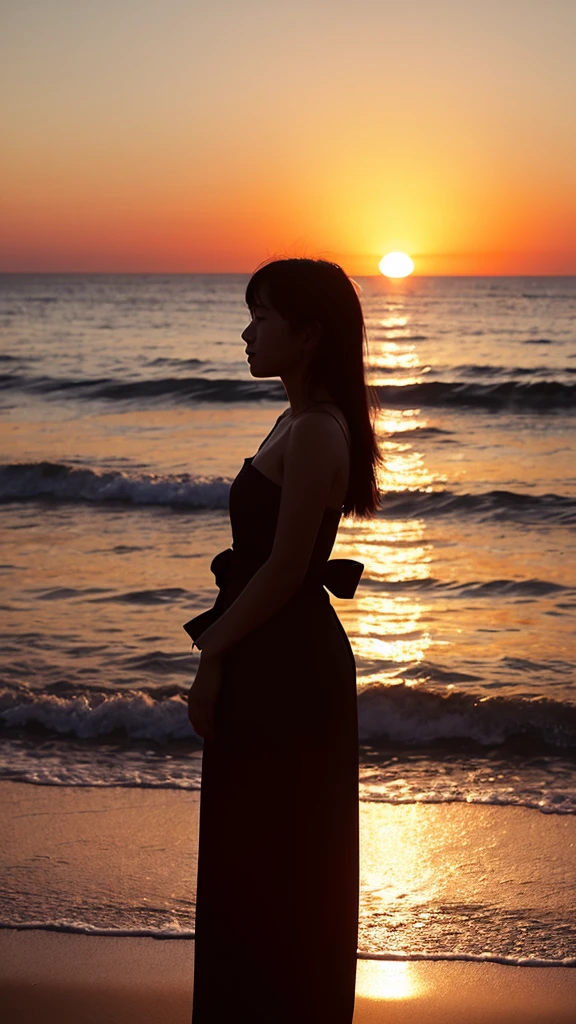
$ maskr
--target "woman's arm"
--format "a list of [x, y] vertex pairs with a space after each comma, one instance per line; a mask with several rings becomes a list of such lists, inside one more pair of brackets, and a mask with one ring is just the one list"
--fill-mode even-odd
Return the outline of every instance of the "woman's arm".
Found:
[[333, 480], [343, 460], [348, 458], [347, 446], [341, 429], [334, 418], [310, 412], [299, 416], [291, 428], [284, 457], [284, 473], [281, 502], [273, 547], [269, 557], [222, 616], [200, 635], [197, 642], [204, 659], [216, 658], [283, 607], [303, 582], [326, 506]]

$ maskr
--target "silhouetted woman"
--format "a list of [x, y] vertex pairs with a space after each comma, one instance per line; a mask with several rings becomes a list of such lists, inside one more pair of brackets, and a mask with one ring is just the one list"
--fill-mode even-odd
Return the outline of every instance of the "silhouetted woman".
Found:
[[253, 377], [281, 377], [290, 403], [253, 457], [246, 458], [229, 491], [233, 547], [217, 555], [211, 564], [220, 591], [215, 606], [185, 626], [201, 651], [200, 664], [189, 697], [189, 716], [196, 732], [204, 737], [196, 922], [193, 1024], [351, 1024], [354, 1005], [358, 916], [358, 747], [355, 664], [350, 644], [325, 588], [342, 597], [352, 597], [364, 566], [352, 560], [329, 560], [341, 515], [371, 516], [378, 503], [376, 468], [381, 459], [372, 428], [373, 401], [364, 376], [365, 333], [361, 308], [354, 286], [339, 266], [322, 260], [286, 259], [266, 263], [251, 277], [245, 297], [252, 318], [242, 335]]

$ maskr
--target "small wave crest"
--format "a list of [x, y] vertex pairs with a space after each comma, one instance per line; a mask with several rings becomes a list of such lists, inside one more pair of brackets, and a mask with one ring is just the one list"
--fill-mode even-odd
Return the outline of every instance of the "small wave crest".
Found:
[[207, 364], [209, 360], [204, 360], [196, 358], [186, 358], [186, 359], [174, 357], [157, 357], [148, 361], [148, 365], [153, 367], [160, 366], [171, 366], [177, 368], [189, 368]]
[[260, 401], [264, 400], [285, 401], [286, 394], [282, 385], [274, 381], [258, 382], [252, 380], [200, 377], [164, 377], [134, 380], [123, 380], [111, 378], [100, 378], [80, 380], [45, 376], [31, 376], [16, 372], [0, 374], [0, 389], [9, 390], [15, 389], [42, 395], [68, 395], [74, 398], [98, 400], [141, 402], [153, 400], [218, 402], [223, 403]]
[[441, 591], [452, 596], [479, 598], [523, 598], [542, 597], [554, 594], [572, 593], [572, 589], [555, 582], [537, 579], [516, 580], [498, 579], [481, 582], [474, 581], [459, 583], [445, 581], [432, 577], [395, 580], [366, 578], [361, 581], [363, 589], [375, 591], [398, 592], [419, 590]]
[[[109, 378], [90, 378], [82, 380], [29, 375], [17, 372], [0, 373], [0, 389], [19, 390], [42, 395], [68, 395], [74, 398], [98, 400], [141, 402], [160, 400], [172, 402], [220, 402], [285, 401], [285, 391], [279, 382], [237, 378], [213, 378], [206, 376], [177, 376], [132, 380]], [[557, 411], [568, 412], [576, 407], [576, 385], [555, 380], [524, 381], [511, 379], [503, 381], [425, 381], [417, 384], [377, 385], [375, 389], [383, 406], [401, 408], [454, 406], [480, 408], [492, 411], [551, 413]]]
[[576, 408], [576, 386], [555, 380], [528, 382], [510, 380], [496, 383], [427, 381], [417, 384], [393, 386], [379, 385], [376, 389], [382, 406], [409, 408], [456, 406], [461, 408], [472, 407], [493, 411], [548, 413], [558, 411], [568, 412]]
[[[524, 367], [520, 366], [510, 366], [487, 364], [464, 364], [453, 367], [452, 372], [460, 378], [484, 379], [493, 380], [498, 378], [503, 382], [516, 377], [535, 381], [539, 379], [548, 381], [550, 374], [550, 368], [545, 365]], [[564, 366], [560, 371], [562, 375], [572, 377], [576, 371], [574, 367]]]
[[[131, 475], [119, 471], [94, 470], [86, 467], [47, 462], [0, 464], [0, 502], [45, 499], [65, 502], [118, 503], [127, 505], [181, 507], [191, 509], [228, 509], [230, 480], [222, 477], [203, 477], [190, 474], [158, 475], [153, 474]], [[487, 519], [542, 523], [552, 522], [564, 525], [576, 522], [576, 497], [552, 494], [536, 495], [500, 490], [477, 494], [459, 494], [446, 490], [429, 492], [415, 490], [383, 493], [379, 514], [387, 518], [405, 518], [467, 514]]]
[[564, 526], [576, 522], [576, 498], [552, 493], [540, 495], [536, 494], [526, 494], [505, 490], [497, 490], [476, 494], [466, 493], [458, 494], [448, 490], [428, 491], [414, 491], [386, 492], [381, 499], [380, 513], [388, 518], [406, 518], [469, 514], [485, 519], [540, 523], [553, 522]]
[[230, 481], [222, 477], [204, 478], [183, 474], [163, 477], [150, 474], [135, 477], [116, 471], [99, 471], [55, 463], [44, 462], [38, 463], [11, 464], [0, 466], [0, 501], [17, 501], [47, 498], [60, 501], [101, 503], [116, 502], [131, 505], [159, 505], [203, 509], [223, 509], [228, 507]]

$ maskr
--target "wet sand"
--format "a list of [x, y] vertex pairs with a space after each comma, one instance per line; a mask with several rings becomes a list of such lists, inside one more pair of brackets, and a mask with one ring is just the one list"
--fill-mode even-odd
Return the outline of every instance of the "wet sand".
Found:
[[[171, 790], [49, 787], [0, 783], [0, 862], [3, 889], [11, 896], [14, 915], [37, 921], [41, 905], [51, 910], [41, 923], [71, 915], [70, 907], [78, 906], [78, 919], [98, 918], [99, 908], [121, 898], [138, 906], [146, 896], [156, 909], [193, 899], [196, 864], [198, 793]], [[191, 938], [106, 937], [41, 930], [0, 930], [0, 1002], [3, 1024], [101, 1022], [112, 1024], [190, 1024], [194, 945]], [[576, 817], [544, 815], [527, 809], [457, 805], [395, 805], [361, 804], [363, 874], [369, 884], [383, 856], [388, 858], [387, 884], [402, 887], [414, 871], [426, 887], [435, 864], [448, 863], [466, 843], [465, 861], [483, 856], [495, 866], [476, 879], [456, 873], [449, 884], [460, 889], [492, 887], [506, 865], [512, 865], [523, 885], [549, 905], [563, 877], [573, 879], [576, 844]], [[358, 959], [355, 1024], [512, 1024], [575, 1024], [576, 969], [569, 967], [530, 967], [471, 962], [423, 962]], [[407, 837], [418, 835], [408, 856]], [[570, 920], [575, 907], [565, 906], [565, 919]]]

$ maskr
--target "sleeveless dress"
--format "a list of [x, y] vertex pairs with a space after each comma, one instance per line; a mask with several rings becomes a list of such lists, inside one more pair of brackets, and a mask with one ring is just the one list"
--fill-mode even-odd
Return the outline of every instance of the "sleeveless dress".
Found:
[[[341, 597], [352, 597], [364, 566], [350, 559], [329, 559], [342, 512], [326, 507], [304, 582], [295, 595], [276, 613], [224, 653], [222, 682], [214, 712], [214, 738], [204, 742], [200, 812], [192, 1024], [352, 1024], [356, 968], [359, 872], [358, 831], [358, 745], [355, 662], [348, 639], [324, 587]], [[272, 551], [282, 488], [259, 471], [248, 457], [231, 487], [229, 505], [233, 546], [214, 557], [211, 567], [220, 591], [214, 607], [191, 620], [184, 628], [195, 638], [228, 607]]]

